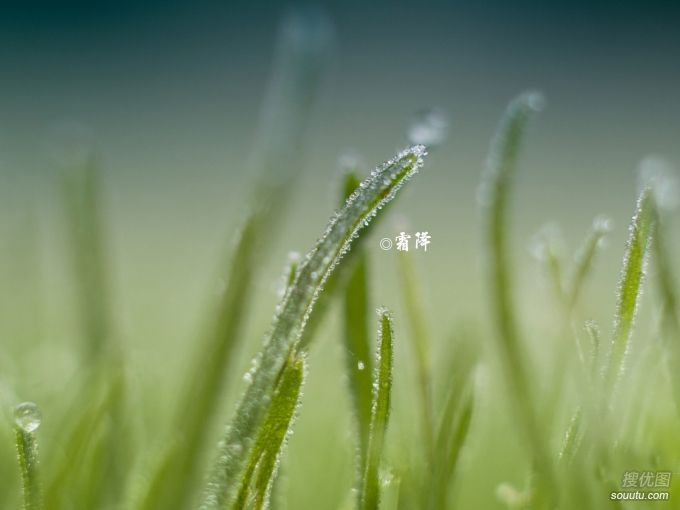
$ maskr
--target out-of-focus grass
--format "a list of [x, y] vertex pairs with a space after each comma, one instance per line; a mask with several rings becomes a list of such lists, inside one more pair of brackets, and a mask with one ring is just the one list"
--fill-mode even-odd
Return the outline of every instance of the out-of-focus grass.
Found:
[[[378, 263], [375, 252], [355, 238], [421, 164], [424, 147], [410, 148], [362, 179], [356, 167], [345, 177], [343, 193], [349, 201], [331, 217], [330, 226], [306, 258], [294, 262], [286, 274], [284, 296], [263, 347], [256, 348], [247, 336], [246, 319], [260, 315], [257, 277], [296, 180], [306, 116], [324, 63], [328, 41], [326, 20], [313, 17], [299, 25], [287, 25], [253, 160], [257, 178], [228, 265], [224, 292], [207, 314], [210, 326], [191, 340], [193, 357], [179, 371], [156, 369], [165, 381], [148, 388], [134, 370], [135, 351], [124, 347], [110, 284], [113, 257], [107, 226], [106, 192], [93, 158], [67, 176], [64, 197], [79, 329], [67, 395], [59, 396], [23, 385], [12, 370], [0, 375], [0, 508], [72, 510], [81, 509], [286, 508], [440, 509], [445, 508], [637, 508], [635, 503], [612, 501], [609, 493], [621, 491], [624, 472], [677, 472], [680, 466], [680, 365], [680, 323], [668, 211], [660, 197], [663, 180], [645, 181], [631, 224], [627, 245], [604, 270], [623, 264], [611, 330], [589, 320], [602, 312], [582, 306], [606, 228], [596, 221], [570, 266], [549, 243], [543, 248], [557, 299], [549, 335], [545, 335], [539, 316], [551, 307], [527, 310], [512, 252], [515, 179], [521, 165], [520, 150], [529, 119], [538, 107], [538, 95], [523, 94], [511, 103], [493, 140], [481, 190], [484, 273], [489, 294], [484, 306], [465, 328], [422, 307], [429, 288], [418, 281], [415, 253], [400, 253], [394, 280], [400, 280], [396, 321], [382, 309], [375, 358], [368, 321], [373, 291], [386, 284], [373, 276]], [[43, 426], [11, 413], [21, 400], [45, 397]], [[242, 344], [246, 352], [260, 351], [244, 378], [234, 377]], [[246, 388], [224, 433], [215, 430], [228, 405]], [[670, 479], [670, 502], [640, 502], [646, 508], [674, 508], [678, 490]], [[659, 321], [646, 321], [636, 333], [638, 310], [645, 308]], [[163, 339], [148, 339], [158, 350], [157, 365], [163, 367]], [[172, 401], [173, 411], [145, 405], [150, 400]], [[444, 323], [455, 332], [444, 340], [433, 338]], [[167, 426], [149, 430], [144, 421], [153, 421]], [[344, 374], [347, 385], [324, 376]], [[168, 396], [168, 387], [182, 387], [181, 394]], [[23, 352], [14, 342], [6, 353]], [[651, 266], [658, 278], [646, 278]], [[342, 304], [341, 317], [332, 314]]]

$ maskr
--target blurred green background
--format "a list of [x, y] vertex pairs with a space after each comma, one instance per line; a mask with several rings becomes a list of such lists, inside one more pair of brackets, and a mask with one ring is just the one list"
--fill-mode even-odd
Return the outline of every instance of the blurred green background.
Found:
[[[407, 144], [406, 130], [416, 110], [440, 107], [450, 115], [449, 140], [432, 151], [424, 170], [374, 231], [366, 247], [371, 256], [374, 302], [395, 309], [397, 322], [396, 399], [391, 435], [406, 439], [418, 425], [412, 416], [414, 376], [401, 310], [395, 251], [381, 251], [378, 241], [403, 231], [429, 231], [433, 239], [427, 253], [414, 252], [436, 352], [445, 352], [452, 332], [463, 326], [484, 330], [486, 309], [480, 265], [479, 217], [475, 197], [480, 171], [494, 127], [508, 100], [527, 87], [545, 92], [549, 105], [531, 130], [523, 157], [514, 212], [518, 281], [526, 320], [549, 335], [553, 310], [550, 290], [528, 248], [534, 233], [549, 220], [561, 225], [569, 255], [576, 248], [594, 216], [603, 212], [614, 220], [615, 229], [582, 304], [587, 316], [610, 325], [620, 258], [636, 192], [636, 163], [649, 153], [680, 161], [680, 31], [680, 8], [669, 2], [500, 2], [437, 2], [336, 2], [323, 6], [333, 24], [333, 44], [308, 126], [301, 177], [285, 220], [258, 276], [256, 299], [240, 364], [231, 376], [231, 399], [224, 402], [222, 423], [229, 416], [243, 371], [266, 330], [277, 299], [276, 286], [289, 250], [308, 251], [339, 199], [338, 157], [349, 149], [359, 153], [367, 170]], [[189, 353], [207, 318], [204, 309], [221, 287], [218, 275], [233, 231], [244, 214], [246, 193], [253, 180], [251, 150], [273, 62], [277, 24], [288, 7], [274, 2], [146, 2], [4, 2], [0, 11], [0, 380], [6, 394], [38, 402], [44, 410], [44, 455], [50, 455], [50, 414], [74, 394], [79, 330], [59, 187], [64, 140], [95, 147], [102, 163], [107, 251], [116, 331], [128, 354], [141, 436], [151, 438], [164, 427]], [[347, 499], [352, 479], [350, 428], [335, 306], [313, 349], [310, 375], [299, 423], [289, 449], [283, 480], [290, 508], [323, 508], [323, 501]], [[493, 504], [493, 488], [505, 479], [522, 480], [500, 457], [494, 464], [472, 465], [465, 490], [482, 506]], [[504, 421], [494, 422], [489, 411], [486, 424], [503, 445]], [[7, 479], [2, 486], [17, 487], [18, 479]], [[488, 453], [499, 445], [477, 445]]]

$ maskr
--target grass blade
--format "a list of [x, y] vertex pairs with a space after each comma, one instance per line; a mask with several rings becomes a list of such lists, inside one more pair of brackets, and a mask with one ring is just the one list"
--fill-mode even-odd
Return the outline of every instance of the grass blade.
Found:
[[288, 361], [283, 370], [272, 399], [267, 415], [261, 428], [246, 469], [234, 507], [236, 509], [249, 508], [260, 509], [266, 506], [286, 438], [292, 431], [292, 424], [295, 412], [299, 405], [302, 394], [305, 370], [305, 360], [302, 356]]
[[[346, 372], [348, 377], [354, 412], [358, 427], [359, 445], [359, 466], [364, 466], [371, 417], [372, 387], [371, 375], [373, 368], [368, 327], [368, 284], [367, 280], [368, 264], [367, 256], [362, 250], [353, 262], [344, 289], [343, 303], [344, 319], [344, 335], [346, 363]], [[354, 173], [350, 172], [345, 176], [344, 193], [346, 200], [359, 186], [360, 180]]]
[[485, 174], [480, 191], [480, 198], [486, 217], [486, 240], [488, 244], [488, 274], [492, 311], [496, 332], [494, 336], [504, 378], [517, 420], [521, 424], [525, 440], [531, 451], [532, 459], [538, 477], [537, 498], [553, 497], [555, 485], [552, 465], [547, 450], [547, 443], [543, 436], [534, 407], [531, 388], [527, 374], [526, 361], [523, 354], [512, 295], [511, 267], [508, 252], [508, 209], [513, 180], [517, 169], [517, 162], [521, 139], [529, 118], [542, 107], [542, 97], [535, 93], [526, 93], [513, 100], [510, 104], [492, 143]]
[[367, 226], [385, 204], [394, 198], [401, 186], [413, 176], [421, 166], [425, 152], [423, 146], [416, 146], [404, 151], [372, 172], [371, 177], [362, 182], [359, 189], [351, 195], [344, 207], [334, 215], [324, 235], [302, 263], [293, 284], [284, 297], [262, 351], [255, 360], [255, 365], [251, 375], [251, 382], [242, 398], [233, 421], [226, 433], [202, 506], [203, 510], [223, 508], [234, 497], [233, 490], [236, 486], [253, 442], [261, 425], [266, 408], [266, 401], [274, 387], [275, 382], [288, 356], [296, 350], [307, 320], [326, 281], [363, 227]]
[[629, 228], [629, 235], [623, 261], [618, 289], [617, 303], [614, 319], [614, 329], [604, 370], [605, 390], [611, 395], [624, 368], [626, 353], [628, 349], [641, 294], [650, 246], [652, 241], [653, 225], [653, 200], [651, 187], [645, 186], [638, 199], [635, 212]]
[[415, 354], [419, 394], [420, 392], [421, 417], [426, 456], [428, 463], [434, 463], [434, 422], [431, 397], [431, 382], [430, 378], [431, 366], [429, 356], [429, 336], [426, 324], [425, 313], [422, 305], [423, 301], [417, 282], [413, 261], [408, 252], [401, 252], [398, 256], [399, 271], [406, 312], [410, 329], [411, 342], [413, 346]]
[[599, 217], [594, 220], [590, 231], [576, 255], [573, 269], [568, 289], [567, 306], [571, 312], [576, 304], [588, 275], [592, 268], [594, 259], [599, 251], [603, 240], [606, 235], [611, 229], [611, 222], [605, 218]]
[[309, 116], [324, 68], [332, 34], [330, 23], [322, 12], [308, 10], [290, 13], [280, 26], [275, 65], [264, 103], [257, 141], [253, 153], [253, 171], [260, 176], [251, 200], [252, 211], [245, 221], [236, 242], [227, 279], [227, 288], [219, 305], [214, 328], [198, 351], [196, 361], [189, 372], [187, 390], [177, 409], [176, 430], [182, 430], [182, 437], [172, 443], [164, 453], [139, 508], [151, 510], [183, 509], [191, 496], [192, 481], [197, 476], [198, 463], [205, 448], [206, 429], [217, 407], [224, 385], [224, 377], [239, 338], [249, 301], [257, 255], [264, 252], [283, 210], [300, 169], [304, 134]]
[[378, 510], [380, 501], [380, 490], [379, 471], [389, 416], [392, 380], [393, 350], [393, 332], [392, 319], [389, 311], [382, 309], [378, 311], [380, 325], [378, 341], [378, 355], [376, 361], [371, 422], [364, 476], [360, 498], [362, 510]]
[[39, 409], [33, 402], [24, 402], [16, 407], [14, 412], [15, 418], [15, 434], [18, 459], [21, 475], [23, 491], [23, 510], [42, 510], [42, 499], [38, 473], [38, 446], [34, 431], [39, 427], [41, 418]]
[[192, 378], [181, 399], [182, 405], [178, 406], [175, 429], [181, 431], [181, 437], [165, 451], [141, 502], [141, 508], [162, 510], [185, 507], [191, 494], [190, 490], [194, 484], [187, 482], [197, 477], [198, 465], [205, 443], [206, 422], [210, 422], [224, 384], [225, 368], [229, 363], [238, 341], [252, 286], [257, 217], [252, 214], [239, 232], [230, 268], [227, 287], [220, 300], [215, 325], [203, 343], [192, 371]]
[[86, 363], [95, 361], [110, 350], [111, 321], [109, 288], [105, 260], [106, 247], [104, 246], [99, 176], [98, 169], [94, 156], [90, 156], [83, 164], [81, 168], [74, 169], [64, 177], [64, 204], [72, 251], [72, 258], [78, 286], [78, 299], [85, 343], [83, 347], [83, 356]]
[[439, 423], [435, 441], [434, 462], [432, 466], [431, 483], [426, 485], [423, 491], [427, 496], [428, 508], [432, 509], [449, 508], [448, 497], [451, 481], [457, 467], [460, 455], [468, 435], [474, 407], [473, 372], [476, 364], [477, 352], [468, 339], [464, 339], [459, 345], [454, 354], [453, 362], [449, 364], [451, 375], [448, 382], [448, 392]]

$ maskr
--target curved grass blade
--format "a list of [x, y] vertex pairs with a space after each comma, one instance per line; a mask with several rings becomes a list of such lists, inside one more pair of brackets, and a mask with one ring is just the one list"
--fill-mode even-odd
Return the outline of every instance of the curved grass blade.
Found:
[[284, 367], [272, 399], [271, 403], [248, 462], [247, 467], [241, 482], [241, 487], [233, 508], [237, 509], [248, 508], [260, 509], [266, 506], [268, 501], [283, 447], [287, 438], [292, 432], [294, 414], [300, 403], [305, 372], [305, 360], [303, 356], [294, 359], [290, 359]]
[[39, 458], [38, 453], [38, 446], [34, 431], [40, 426], [40, 411], [32, 402], [25, 402], [15, 407], [15, 436], [18, 459], [22, 482], [23, 494], [23, 510], [42, 510], [42, 496], [38, 473]]
[[[371, 375], [373, 368], [368, 327], [368, 284], [367, 280], [368, 262], [366, 254], [362, 250], [352, 262], [344, 289], [343, 303], [346, 368], [354, 412], [358, 427], [359, 447], [359, 466], [364, 466], [371, 417], [372, 387]], [[344, 188], [345, 200], [359, 187], [360, 180], [354, 173], [350, 172], [345, 175]]]
[[363, 227], [367, 226], [385, 204], [394, 198], [401, 186], [413, 176], [423, 164], [424, 147], [416, 146], [402, 152], [375, 170], [350, 197], [343, 208], [333, 216], [323, 236], [301, 264], [294, 282], [284, 297], [261, 352], [254, 361], [254, 367], [250, 376], [251, 382], [242, 398], [232, 423], [227, 431], [201, 508], [205, 510], [223, 508], [235, 497], [234, 490], [263, 419], [274, 384], [288, 356], [296, 351], [307, 320], [326, 281]]
[[578, 252], [577, 252], [568, 290], [567, 305], [569, 311], [573, 310], [580, 295], [585, 282], [592, 268], [594, 260], [600, 249], [603, 240], [607, 233], [611, 230], [610, 221], [601, 217], [594, 220], [591, 229]]
[[419, 394], [420, 394], [420, 412], [425, 446], [426, 458], [429, 463], [434, 463], [434, 421], [432, 409], [431, 372], [431, 365], [429, 355], [429, 336], [425, 318], [425, 312], [422, 305], [423, 301], [417, 282], [413, 261], [408, 252], [403, 252], [398, 254], [398, 260], [400, 279], [410, 331], [411, 341], [415, 354]]
[[393, 327], [390, 312], [382, 308], [378, 311], [380, 326], [378, 340], [376, 366], [374, 378], [374, 385], [370, 432], [368, 442], [368, 447], [360, 498], [360, 510], [378, 510], [380, 501], [380, 492], [379, 471], [389, 416], [391, 396], [393, 355]]
[[555, 497], [555, 479], [545, 440], [534, 407], [531, 388], [527, 373], [526, 362], [523, 353], [512, 296], [511, 266], [509, 262], [508, 231], [508, 209], [513, 180], [516, 173], [520, 143], [528, 121], [542, 106], [542, 97], [535, 93], [526, 93], [513, 100], [510, 104], [492, 142], [485, 173], [480, 190], [480, 200], [486, 216], [486, 239], [488, 246], [488, 273], [491, 303], [496, 332], [495, 339], [504, 378], [517, 422], [521, 424], [526, 443], [531, 449], [532, 460], [537, 474], [537, 499]]
[[624, 368], [626, 354], [629, 344], [641, 295], [648, 257], [652, 240], [654, 214], [652, 190], [650, 186], [645, 186], [638, 199], [635, 212], [629, 228], [629, 235], [623, 261], [618, 289], [617, 303], [614, 319], [614, 329], [604, 369], [605, 390], [611, 395]]

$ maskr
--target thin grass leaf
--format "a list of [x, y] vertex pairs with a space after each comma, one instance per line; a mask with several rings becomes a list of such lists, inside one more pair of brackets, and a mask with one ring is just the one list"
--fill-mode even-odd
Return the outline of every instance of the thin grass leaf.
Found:
[[71, 420], [58, 436], [66, 438], [60, 445], [61, 454], [46, 465], [44, 506], [46, 510], [57, 510], [70, 507], [75, 504], [84, 507], [99, 507], [120, 500], [120, 493], [112, 490], [119, 490], [124, 474], [120, 472], [122, 466], [126, 466], [130, 460], [125, 451], [113, 454], [112, 444], [124, 450], [129, 441], [126, 435], [126, 424], [114, 420], [121, 415], [124, 381], [121, 363], [109, 360], [105, 368], [95, 367], [91, 375], [78, 393], [75, 406], [69, 410]]
[[70, 239], [71, 253], [77, 285], [77, 296], [83, 328], [83, 354], [84, 364], [97, 360], [111, 351], [111, 326], [110, 297], [107, 267], [105, 260], [106, 249], [103, 237], [103, 232], [99, 176], [99, 172], [94, 156], [90, 156], [80, 168], [72, 169], [70, 173], [64, 176], [64, 205]]
[[611, 229], [611, 223], [607, 218], [599, 217], [594, 220], [590, 231], [576, 255], [571, 277], [570, 282], [568, 286], [567, 307], [569, 311], [573, 310], [582, 291], [585, 282], [592, 268], [594, 260], [602, 245], [603, 240], [606, 235]]
[[305, 372], [305, 360], [303, 356], [296, 359], [292, 359], [285, 365], [271, 402], [268, 412], [253, 449], [244, 475], [241, 482], [241, 487], [233, 509], [252, 508], [258, 510], [267, 506], [283, 447], [287, 438], [292, 432], [294, 415], [300, 403]]
[[324, 235], [300, 266], [294, 283], [283, 298], [262, 351], [255, 359], [253, 369], [249, 374], [251, 382], [242, 398], [232, 423], [226, 432], [201, 509], [205, 510], [224, 508], [235, 496], [234, 491], [262, 422], [274, 384], [288, 356], [297, 350], [302, 333], [320, 292], [340, 260], [350, 249], [352, 242], [386, 203], [393, 199], [401, 186], [413, 176], [422, 165], [425, 149], [421, 146], [416, 146], [402, 152], [375, 170], [369, 178], [362, 182], [359, 189], [351, 195], [344, 207], [332, 217]]
[[[113, 377], [107, 384], [116, 389], [116, 398], [109, 399], [108, 417], [115, 425], [110, 428], [107, 443], [102, 452], [102, 465], [93, 471], [103, 471], [107, 473], [107, 481], [97, 493], [98, 499], [92, 504], [99, 506], [117, 501], [122, 493], [125, 480], [124, 454], [126, 442], [123, 414], [125, 395], [125, 385], [122, 354], [119, 345], [114, 341], [108, 266], [106, 259], [105, 229], [103, 219], [101, 186], [98, 165], [94, 154], [88, 154], [87, 158], [64, 177], [64, 202], [71, 242], [71, 253], [78, 289], [78, 301], [83, 329], [83, 365]], [[82, 385], [87, 386], [90, 381], [85, 380]], [[114, 370], [108, 370], [106, 366], [112, 366]]]
[[530, 449], [539, 484], [537, 498], [555, 497], [555, 485], [553, 471], [545, 440], [534, 407], [530, 383], [519, 332], [512, 293], [511, 265], [509, 261], [508, 210], [513, 180], [516, 173], [520, 144], [528, 119], [542, 107], [542, 97], [535, 93], [525, 93], [511, 102], [492, 142], [479, 198], [486, 216], [486, 230], [485, 235], [488, 247], [488, 275], [492, 310], [496, 332], [495, 339], [504, 378], [517, 420], [521, 425], [525, 440]]
[[380, 479], [379, 470], [381, 462], [390, 409], [392, 381], [393, 349], [393, 327], [390, 312], [382, 308], [378, 311], [380, 326], [378, 340], [376, 365], [374, 379], [371, 422], [366, 461], [360, 499], [360, 510], [378, 510], [380, 502]]
[[417, 281], [416, 273], [413, 261], [408, 252], [401, 252], [398, 257], [398, 263], [401, 287], [410, 331], [411, 341], [415, 355], [420, 402], [420, 413], [427, 461], [431, 464], [434, 460], [434, 421], [432, 409], [431, 371], [429, 337], [423, 306], [423, 299]]
[[[368, 262], [366, 253], [362, 250], [352, 262], [348, 279], [344, 287], [343, 306], [344, 318], [343, 323], [344, 329], [343, 333], [345, 349], [346, 369], [355, 417], [357, 421], [359, 441], [359, 466], [364, 466], [371, 417], [372, 387], [371, 375], [373, 368], [368, 327], [368, 284], [367, 280]], [[360, 180], [352, 171], [345, 175], [344, 186], [344, 197], [345, 201], [359, 186]]]
[[448, 382], [448, 393], [440, 419], [435, 441], [434, 464], [427, 470], [432, 472], [431, 477], [423, 491], [427, 496], [427, 507], [433, 510], [449, 507], [448, 500], [449, 489], [460, 457], [461, 452], [467, 438], [473, 411], [474, 401], [473, 370], [476, 364], [477, 353], [469, 343], [465, 342], [456, 349], [450, 368], [451, 375]]
[[655, 231], [653, 235], [654, 255], [658, 274], [657, 285], [661, 295], [662, 303], [662, 314], [663, 326], [668, 337], [666, 348], [669, 373], [677, 412], [680, 414], [680, 368], [680, 317], [678, 313], [678, 299], [676, 287], [676, 280], [666, 242], [668, 235], [663, 216], [659, 206], [654, 203], [654, 225]]
[[604, 369], [605, 390], [611, 395], [625, 366], [625, 357], [628, 350], [641, 294], [652, 239], [654, 214], [653, 209], [653, 199], [651, 187], [645, 186], [638, 199], [635, 212], [629, 228], [629, 235], [624, 256], [618, 288], [617, 304], [614, 319], [614, 329]]
[[241, 335], [243, 320], [247, 315], [255, 268], [260, 254], [266, 252], [300, 170], [304, 135], [309, 116], [326, 63], [332, 35], [330, 23], [323, 12], [309, 9], [291, 12], [281, 23], [276, 50], [276, 61], [264, 103], [257, 140], [253, 152], [253, 170], [259, 177], [251, 198], [251, 212], [246, 219], [236, 242], [227, 279], [227, 288], [220, 302], [214, 327], [197, 352], [197, 358], [188, 375], [187, 390], [177, 409], [176, 428], [183, 434], [167, 448], [141, 501], [140, 508], [150, 510], [171, 510], [184, 508], [191, 497], [201, 457], [206, 445], [206, 430], [216, 409], [225, 384], [224, 380], [229, 364]]
[[163, 455], [139, 508], [153, 510], [183, 508], [190, 497], [193, 484], [189, 482], [196, 479], [199, 461], [205, 444], [206, 422], [210, 422], [224, 385], [224, 372], [230, 361], [238, 342], [252, 287], [257, 217], [251, 215], [239, 233], [230, 267], [227, 287], [221, 297], [215, 323], [210, 335], [206, 336], [193, 368], [191, 381], [181, 399], [182, 405], [178, 406], [175, 421], [175, 429], [181, 431], [181, 437], [170, 445]]
[[41, 420], [40, 410], [33, 402], [24, 402], [16, 407], [14, 411], [15, 425], [15, 436], [18, 459], [22, 482], [23, 496], [23, 510], [42, 510], [42, 497], [38, 471], [39, 462], [37, 441], [34, 432], [39, 427]]

